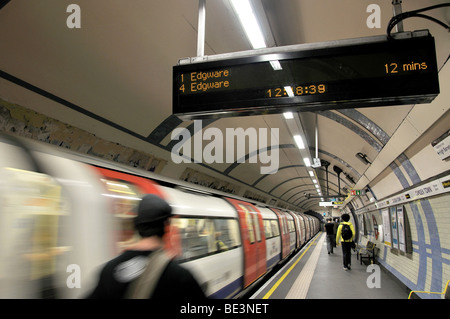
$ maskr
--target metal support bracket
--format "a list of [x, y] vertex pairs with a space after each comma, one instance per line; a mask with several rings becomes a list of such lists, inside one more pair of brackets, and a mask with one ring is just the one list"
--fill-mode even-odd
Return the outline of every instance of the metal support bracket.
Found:
[[206, 20], [206, 0], [199, 0], [198, 21], [198, 28], [197, 49], [197, 57], [203, 57], [204, 55], [205, 38]]
[[[394, 0], [392, 1], [393, 9], [393, 17], [402, 13], [402, 0]], [[395, 32], [404, 32], [403, 23], [401, 20], [400, 22], [396, 24], [395, 28]]]

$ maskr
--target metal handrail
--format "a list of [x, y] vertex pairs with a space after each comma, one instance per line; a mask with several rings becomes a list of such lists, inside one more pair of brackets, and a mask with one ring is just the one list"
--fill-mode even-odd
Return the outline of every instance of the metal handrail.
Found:
[[413, 292], [414, 293], [423, 293], [434, 294], [445, 295], [449, 286], [450, 280], [448, 280], [446, 284], [445, 288], [443, 292], [439, 292], [423, 291], [411, 291], [409, 294], [408, 299], [410, 299]]

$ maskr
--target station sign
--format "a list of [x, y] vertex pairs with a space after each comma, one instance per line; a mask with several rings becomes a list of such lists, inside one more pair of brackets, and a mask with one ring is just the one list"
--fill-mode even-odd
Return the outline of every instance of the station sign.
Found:
[[331, 203], [333, 204], [331, 205], [337, 206], [341, 206], [345, 203], [341, 201], [335, 201]]
[[446, 132], [441, 136], [437, 139], [431, 143], [436, 152], [442, 160], [445, 160], [450, 157], [450, 130]]
[[342, 201], [330, 201], [328, 202], [319, 202], [319, 206], [323, 207], [336, 206], [343, 206], [344, 204], [344, 202]]
[[322, 207], [328, 207], [333, 205], [332, 202], [319, 202], [319, 206]]
[[365, 195], [365, 191], [363, 190], [351, 190], [350, 193], [351, 196], [356, 196]]
[[425, 103], [429, 103], [439, 94], [439, 87], [434, 38], [425, 30], [417, 33], [409, 32], [395, 40], [389, 40], [383, 36], [266, 49], [257, 51], [262, 54], [245, 56], [229, 54], [222, 58], [217, 56], [205, 57], [201, 62], [189, 60], [181, 60], [179, 65], [173, 67], [173, 113], [181, 118], [197, 118], [276, 113], [288, 111], [305, 111]]

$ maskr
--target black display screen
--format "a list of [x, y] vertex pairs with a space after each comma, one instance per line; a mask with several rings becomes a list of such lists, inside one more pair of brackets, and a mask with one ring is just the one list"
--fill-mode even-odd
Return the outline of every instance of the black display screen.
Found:
[[249, 57], [180, 65], [173, 67], [173, 113], [181, 117], [190, 118], [276, 113], [280, 113], [289, 110], [302, 111], [425, 103], [431, 102], [439, 92], [439, 87], [434, 38], [430, 36], [424, 36], [398, 40], [376, 42], [270, 54]]

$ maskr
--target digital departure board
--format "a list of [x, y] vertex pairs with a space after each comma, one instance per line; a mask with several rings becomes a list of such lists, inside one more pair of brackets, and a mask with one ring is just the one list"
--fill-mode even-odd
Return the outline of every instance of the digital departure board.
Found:
[[275, 52], [276, 48], [270, 49], [261, 55], [220, 59], [205, 62], [180, 64], [173, 68], [173, 113], [181, 118], [198, 118], [258, 114], [281, 113], [287, 111], [308, 111], [332, 109], [424, 103], [430, 103], [439, 93], [439, 84], [434, 39], [426, 30], [418, 33], [408, 33], [402, 38], [389, 41], [384, 37], [364, 38], [367, 40], [334, 42], [327, 45], [304, 45], [289, 47], [300, 50], [282, 50]]

